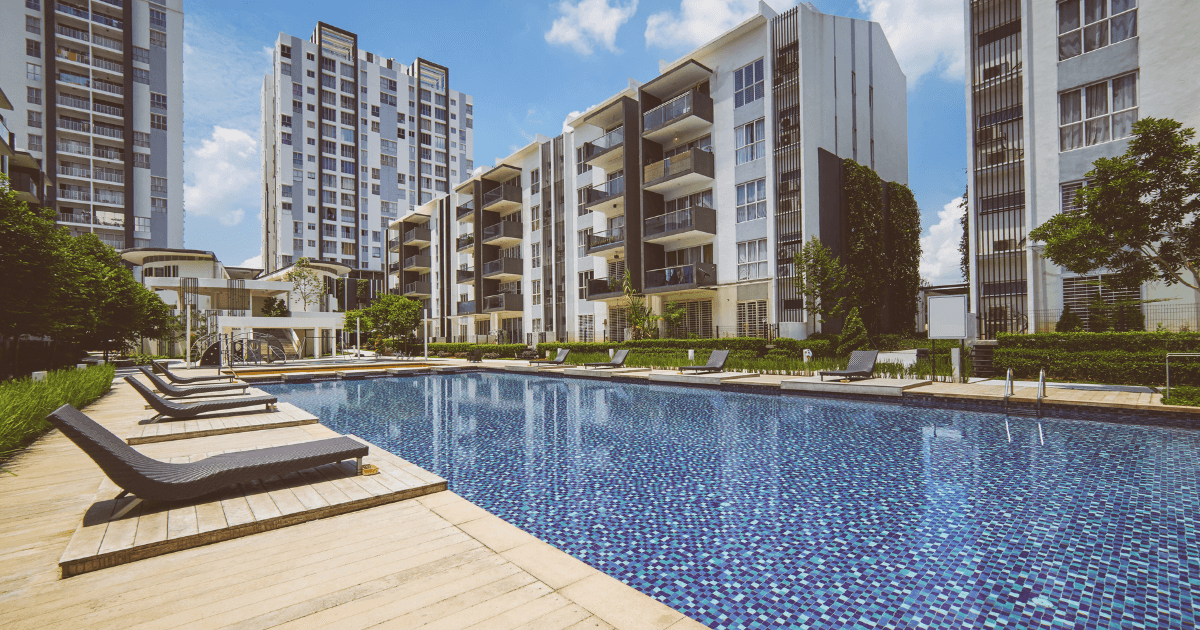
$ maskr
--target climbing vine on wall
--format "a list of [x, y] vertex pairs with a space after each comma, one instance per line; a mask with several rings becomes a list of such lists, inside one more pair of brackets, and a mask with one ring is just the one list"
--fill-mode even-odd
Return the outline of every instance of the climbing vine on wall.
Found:
[[848, 306], [858, 308], [859, 315], [870, 334], [875, 335], [881, 332], [882, 311], [885, 299], [888, 263], [886, 254], [885, 227], [883, 213], [883, 182], [873, 170], [847, 158], [844, 162], [844, 185], [849, 231], [847, 241], [847, 253], [844, 262], [848, 272], [849, 297]]
[[922, 251], [920, 244], [921, 222], [920, 212], [912, 191], [902, 184], [888, 182], [887, 249], [888, 264], [886, 272], [886, 285], [888, 292], [887, 320], [884, 324], [884, 332], [909, 333], [914, 331], [920, 282], [919, 264]]

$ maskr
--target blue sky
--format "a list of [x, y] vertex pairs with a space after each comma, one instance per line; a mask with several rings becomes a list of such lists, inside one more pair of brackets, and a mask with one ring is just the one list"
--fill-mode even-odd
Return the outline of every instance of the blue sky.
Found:
[[[358, 33], [360, 48], [407, 63], [420, 56], [450, 67], [452, 86], [475, 97], [476, 164], [489, 164], [539, 133], [557, 136], [567, 115], [598, 102], [625, 86], [629, 77], [645, 82], [657, 74], [658, 59], [673, 60], [747, 17], [758, 4], [752, 0], [497, 0], [438, 2], [311, 1], [287, 2], [209, 0], [185, 3], [184, 96], [186, 247], [214, 251], [228, 266], [256, 262], [261, 238], [260, 92], [263, 75], [270, 69], [270, 49], [280, 31], [306, 39], [319, 19]], [[871, 19], [881, 24], [908, 78], [910, 184], [922, 209], [924, 258], [921, 273], [935, 284], [957, 281], [957, 201], [965, 185], [966, 153], [961, 0], [815, 0], [811, 3], [825, 13]], [[786, 0], [768, 1], [779, 12], [795, 3]]]

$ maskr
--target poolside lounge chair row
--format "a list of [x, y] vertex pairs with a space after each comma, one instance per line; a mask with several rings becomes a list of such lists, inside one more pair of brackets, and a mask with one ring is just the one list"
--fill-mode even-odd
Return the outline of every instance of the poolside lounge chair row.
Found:
[[[729, 350], [714, 350], [710, 355], [707, 362], [702, 365], [680, 367], [680, 371], [705, 372], [718, 372], [723, 370], [728, 358]], [[610, 369], [623, 367], [630, 353], [630, 349], [618, 349], [610, 361], [602, 362], [583, 363], [584, 367], [603, 369]], [[556, 366], [564, 364], [571, 351], [570, 349], [559, 349], [554, 359], [537, 359], [529, 361], [530, 365], [538, 364]]]

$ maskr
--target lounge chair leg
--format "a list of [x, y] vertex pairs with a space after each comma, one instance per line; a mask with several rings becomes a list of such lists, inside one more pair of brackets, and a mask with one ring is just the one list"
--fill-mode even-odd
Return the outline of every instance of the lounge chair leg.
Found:
[[114, 501], [119, 500], [128, 494], [128, 491], [124, 490], [123, 490], [113, 499]]
[[143, 500], [139, 498], [135, 498], [126, 505], [126, 506], [113, 515], [112, 520], [118, 520], [122, 518], [134, 508], [138, 506]]
[[357, 457], [356, 459], [357, 465], [356, 463], [357, 469], [357, 474], [361, 476], [363, 474], [363, 470], [362, 457]]
[[150, 423], [157, 423], [163, 417], [162, 414], [156, 414], [155, 416], [150, 419]]

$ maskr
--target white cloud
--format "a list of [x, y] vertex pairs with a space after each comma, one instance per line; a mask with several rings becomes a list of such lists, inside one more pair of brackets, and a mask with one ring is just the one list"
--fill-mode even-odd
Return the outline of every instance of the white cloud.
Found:
[[247, 259], [240, 264], [239, 267], [252, 268], [259, 269], [263, 268], [262, 263], [262, 258], [261, 254], [259, 254]]
[[575, 110], [567, 114], [562, 124], [562, 132], [566, 133], [572, 130], [571, 126], [570, 126], [568, 122], [578, 117], [584, 113], [583, 111]]
[[922, 252], [919, 268], [921, 277], [926, 279], [934, 285], [950, 284], [962, 282], [960, 267], [961, 256], [958, 248], [962, 232], [960, 221], [963, 211], [959, 206], [962, 198], [955, 198], [944, 205], [938, 213], [938, 223], [929, 227], [928, 231], [920, 237]]
[[[645, 35], [647, 47], [654, 45], [669, 48], [695, 47], [710, 41], [758, 12], [758, 0], [681, 0], [679, 11], [665, 11], [653, 14], [647, 20]], [[773, 8], [781, 11], [795, 4], [795, 0], [783, 0], [772, 4]]]
[[568, 0], [563, 0], [556, 5], [560, 15], [544, 35], [546, 41], [552, 44], [569, 46], [577, 52], [584, 55], [590, 55], [597, 44], [602, 45], [611, 52], [619, 52], [615, 45], [615, 39], [619, 28], [635, 14], [638, 4], [638, 0], [632, 0], [627, 5], [614, 0], [592, 0], [579, 0], [573, 3]]
[[963, 81], [965, 72], [964, 13], [962, 0], [858, 0], [859, 8], [882, 27], [911, 88], [927, 73], [938, 71], [946, 80]]
[[188, 215], [214, 217], [227, 227], [235, 226], [244, 219], [246, 208], [257, 208], [261, 199], [259, 188], [261, 167], [258, 142], [248, 131], [217, 126], [213, 128], [210, 138], [202, 139], [200, 147], [188, 150], [189, 180], [184, 187], [184, 201]]

